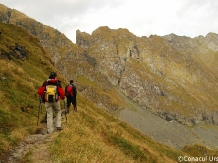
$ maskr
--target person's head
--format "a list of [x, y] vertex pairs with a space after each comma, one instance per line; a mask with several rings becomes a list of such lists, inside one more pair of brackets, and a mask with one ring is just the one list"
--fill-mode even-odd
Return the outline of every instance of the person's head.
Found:
[[70, 84], [73, 84], [73, 80], [70, 80]]
[[55, 72], [51, 72], [49, 78], [50, 79], [55, 79], [57, 75]]

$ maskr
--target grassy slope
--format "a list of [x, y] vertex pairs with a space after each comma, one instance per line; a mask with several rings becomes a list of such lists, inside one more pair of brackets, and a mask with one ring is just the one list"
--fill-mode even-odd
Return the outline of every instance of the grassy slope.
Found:
[[[38, 99], [37, 90], [41, 84], [47, 77], [50, 71], [56, 71], [49, 56], [45, 52], [40, 44], [38, 39], [32, 36], [25, 29], [12, 25], [4, 24], [0, 23], [0, 30], [2, 33], [0, 36], [0, 49], [1, 53], [0, 66], [0, 125], [0, 152], [3, 153], [17, 145], [25, 136], [35, 132], [37, 128]], [[52, 160], [57, 161], [68, 162], [74, 160], [77, 162], [176, 162], [178, 155], [185, 155], [184, 152], [172, 149], [156, 142], [142, 134], [125, 123], [118, 120], [112, 116], [100, 109], [95, 107], [91, 102], [79, 95], [78, 98], [79, 112], [70, 114], [68, 118], [69, 123], [63, 132], [59, 133], [55, 141], [51, 147], [51, 152], [59, 155], [52, 155]], [[20, 46], [24, 46], [27, 54], [27, 59], [16, 59], [10, 54], [17, 54], [17, 52], [9, 49], [9, 47], [15, 47], [15, 43]], [[65, 81], [64, 77], [58, 74], [60, 80]], [[188, 152], [193, 148], [189, 147], [184, 151]], [[11, 58], [10, 60], [8, 59], [6, 53]]]
[[67, 162], [103, 162], [107, 163], [112, 162], [121, 162], [125, 163], [130, 162], [176, 162], [179, 155], [184, 155], [183, 152], [172, 149], [154, 141], [148, 137], [145, 136], [138, 131], [134, 129], [127, 124], [118, 120], [101, 109], [98, 108], [81, 96], [78, 100], [79, 107], [78, 108], [79, 112], [71, 112], [68, 117], [68, 125], [57, 137], [54, 144], [50, 147], [53, 154], [51, 159], [55, 162], [60, 162], [58, 161]]
[[[47, 55], [40, 44], [38, 39], [30, 35], [27, 31], [22, 28], [12, 25], [8, 25], [0, 23], [0, 30], [2, 33], [0, 36], [0, 53], [1, 51], [0, 60], [0, 104], [1, 102], [0, 111], [0, 121], [1, 125], [0, 130], [0, 151], [6, 151], [12, 146], [17, 144], [25, 135], [34, 133], [36, 129], [38, 108], [38, 99], [37, 90], [42, 83], [48, 76], [51, 71], [55, 71], [55, 67], [52, 66], [52, 62], [48, 54]], [[14, 51], [15, 44], [25, 47], [25, 50], [27, 54], [27, 59], [16, 59], [11, 54], [18, 54], [18, 51]], [[11, 59], [9, 60], [6, 55], [6, 53]], [[63, 77], [59, 77], [63, 79]]]

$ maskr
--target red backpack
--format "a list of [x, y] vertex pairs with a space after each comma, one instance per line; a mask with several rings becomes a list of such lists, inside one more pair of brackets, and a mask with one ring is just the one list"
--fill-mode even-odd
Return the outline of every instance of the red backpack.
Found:
[[65, 95], [68, 96], [74, 96], [73, 91], [73, 85], [68, 85], [66, 89], [66, 91]]

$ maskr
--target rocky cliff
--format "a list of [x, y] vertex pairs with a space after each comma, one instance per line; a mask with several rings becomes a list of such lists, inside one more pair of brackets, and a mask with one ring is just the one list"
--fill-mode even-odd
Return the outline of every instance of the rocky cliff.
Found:
[[83, 32], [77, 31], [77, 45], [83, 47], [87, 57], [95, 61], [93, 65], [97, 71], [106, 76], [108, 81], [114, 86], [119, 88], [127, 97], [148, 108], [153, 112], [167, 119], [174, 119], [184, 124], [192, 125], [203, 121], [209, 123], [218, 124], [218, 114], [217, 110], [218, 106], [218, 92], [216, 88], [218, 81], [217, 75], [218, 69], [216, 66], [218, 63], [218, 35], [214, 33], [209, 33], [206, 37], [202, 36], [191, 38], [183, 36], [178, 36], [171, 34], [163, 37], [152, 35], [149, 38], [145, 37], [137, 37], [126, 29], [119, 29], [115, 30], [107, 27], [100, 27], [94, 31], [91, 35]]

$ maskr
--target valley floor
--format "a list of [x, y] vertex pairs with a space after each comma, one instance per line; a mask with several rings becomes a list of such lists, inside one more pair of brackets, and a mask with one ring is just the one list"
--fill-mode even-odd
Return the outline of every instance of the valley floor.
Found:
[[217, 150], [218, 148], [218, 126], [205, 124], [199, 124], [192, 127], [187, 126], [181, 124], [176, 121], [168, 121], [152, 113], [147, 109], [143, 108], [133, 101], [125, 96], [118, 88], [116, 89], [123, 98], [124, 98], [128, 108], [121, 110], [117, 116], [123, 121], [124, 121], [130, 125], [134, 128], [137, 129], [144, 134], [150, 137], [156, 141], [176, 149], [182, 149], [185, 145], [189, 145], [198, 144]]
[[119, 118], [124, 121], [131, 125], [134, 128], [139, 130], [139, 131], [155, 140], [173, 148], [180, 149], [182, 149], [185, 145], [190, 144], [188, 145], [195, 144], [200, 144], [208, 147], [214, 149], [218, 149], [218, 126], [202, 124], [197, 125], [193, 127], [189, 127], [181, 124], [176, 121], [168, 121], [157, 116], [150, 112], [149, 110], [143, 109], [139, 106], [135, 106], [137, 105], [135, 104], [134, 110], [133, 108], [129, 109], [129, 108], [122, 110], [119, 115]]

